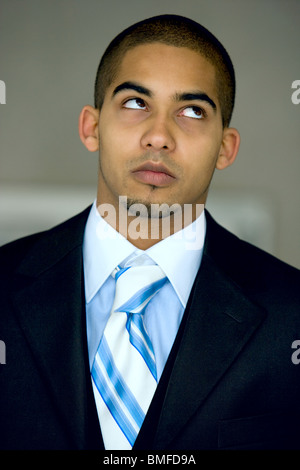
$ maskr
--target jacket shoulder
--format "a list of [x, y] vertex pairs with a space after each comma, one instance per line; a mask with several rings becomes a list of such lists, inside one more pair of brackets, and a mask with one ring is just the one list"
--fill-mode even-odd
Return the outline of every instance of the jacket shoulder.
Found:
[[33, 245], [42, 237], [45, 232], [40, 232], [20, 238], [21, 239], [14, 240], [0, 247], [0, 266], [2, 267], [1, 272], [4, 268], [6, 269], [13, 270], [17, 266], [19, 262], [30, 250]]
[[252, 288], [267, 286], [268, 285], [276, 288], [276, 286], [288, 285], [295, 290], [296, 285], [299, 291], [300, 279], [300, 270], [297, 268], [281, 260], [275, 256], [241, 239], [217, 223], [210, 214], [206, 210], [207, 230], [207, 234], [205, 248], [206, 254], [212, 259], [238, 284]]
[[0, 271], [5, 277], [9, 272], [13, 272], [25, 258], [37, 257], [42, 253], [57, 253], [67, 251], [78, 245], [82, 242], [85, 224], [90, 210], [90, 206], [82, 212], [48, 230], [32, 234], [10, 242], [0, 247]]

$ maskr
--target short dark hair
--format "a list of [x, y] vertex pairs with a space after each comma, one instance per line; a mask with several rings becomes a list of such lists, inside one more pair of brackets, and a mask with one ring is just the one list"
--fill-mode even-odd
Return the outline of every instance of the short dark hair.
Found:
[[159, 15], [141, 21], [127, 28], [115, 37], [110, 43], [106, 49], [99, 64], [95, 81], [94, 100], [94, 104], [97, 109], [101, 109], [104, 99], [106, 91], [115, 78], [125, 53], [129, 50], [139, 45], [158, 42], [177, 47], [186, 47], [199, 53], [205, 57], [214, 67], [216, 72], [216, 83], [219, 102], [220, 102], [223, 126], [227, 128], [230, 122], [233, 110], [235, 98], [235, 75], [233, 65], [228, 53], [224, 47], [215, 36], [204, 27], [198, 23], [188, 18], [176, 15]]

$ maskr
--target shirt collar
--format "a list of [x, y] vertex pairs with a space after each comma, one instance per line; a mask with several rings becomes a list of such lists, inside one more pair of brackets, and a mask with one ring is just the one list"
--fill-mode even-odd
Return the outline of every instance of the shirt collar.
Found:
[[86, 225], [83, 246], [84, 276], [86, 301], [90, 302], [116, 266], [122, 264], [123, 260], [131, 255], [145, 253], [162, 268], [172, 285], [184, 307], [185, 307], [195, 278], [201, 262], [206, 228], [205, 216], [204, 212], [190, 225], [154, 245], [146, 251], [139, 250], [124, 237], [110, 226], [100, 215], [94, 200]]
[[194, 222], [183, 229], [157, 243], [147, 250], [147, 253], [164, 271], [176, 292], [183, 306], [186, 307], [190, 292], [197, 273], [199, 269], [202, 257], [206, 227], [204, 210], [199, 217]]
[[93, 204], [86, 224], [83, 245], [83, 251], [84, 273], [86, 301], [90, 302], [112, 272], [115, 267], [123, 261], [123, 259], [133, 253], [136, 248], [124, 237], [110, 226], [100, 215], [97, 209], [95, 200]]

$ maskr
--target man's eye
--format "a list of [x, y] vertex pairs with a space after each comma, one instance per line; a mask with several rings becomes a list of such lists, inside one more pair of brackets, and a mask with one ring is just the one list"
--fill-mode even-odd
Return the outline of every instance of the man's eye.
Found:
[[145, 109], [146, 107], [144, 100], [140, 98], [134, 98], [127, 100], [123, 105], [123, 107], [131, 109]]
[[192, 118], [197, 119], [202, 119], [205, 117], [205, 113], [204, 112], [200, 107], [195, 106], [191, 106], [183, 109], [181, 113], [183, 116]]

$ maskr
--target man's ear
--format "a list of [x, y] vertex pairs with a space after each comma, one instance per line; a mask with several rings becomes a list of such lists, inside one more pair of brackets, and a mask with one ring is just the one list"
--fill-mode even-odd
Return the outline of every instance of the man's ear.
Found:
[[78, 124], [79, 131], [79, 135], [82, 142], [89, 151], [93, 152], [98, 150], [99, 146], [99, 135], [98, 126], [99, 116], [99, 112], [100, 111], [89, 105], [86, 105], [82, 110], [79, 117], [79, 126]]
[[216, 164], [216, 168], [221, 170], [233, 164], [237, 155], [239, 149], [240, 143], [240, 135], [236, 128], [225, 128], [223, 132], [223, 138], [218, 158]]

